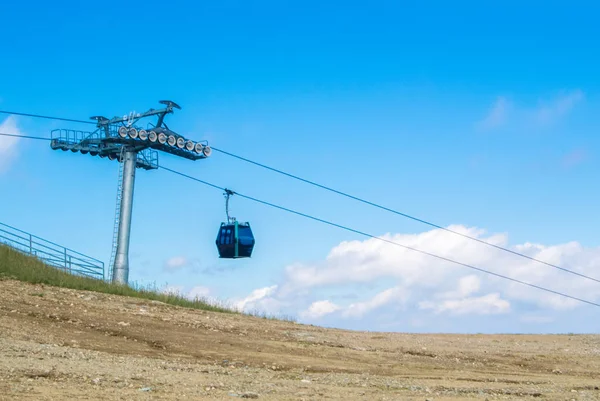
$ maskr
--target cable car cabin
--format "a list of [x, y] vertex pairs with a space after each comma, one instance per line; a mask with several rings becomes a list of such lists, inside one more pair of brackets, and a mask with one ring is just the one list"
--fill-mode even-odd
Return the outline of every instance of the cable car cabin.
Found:
[[251, 257], [252, 252], [255, 244], [255, 240], [249, 223], [240, 223], [236, 221], [232, 223], [222, 223], [216, 239], [216, 243], [220, 258], [227, 258], [231, 259]]

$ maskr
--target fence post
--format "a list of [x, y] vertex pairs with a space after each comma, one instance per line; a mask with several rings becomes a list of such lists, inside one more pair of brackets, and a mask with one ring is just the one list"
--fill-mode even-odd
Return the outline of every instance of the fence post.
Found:
[[67, 267], [67, 251], [65, 247], [64, 249], [64, 266], [66, 270]]
[[69, 273], [72, 273], [72, 266], [71, 255], [69, 255]]
[[29, 234], [29, 254], [31, 255], [33, 253], [32, 248], [32, 234]]

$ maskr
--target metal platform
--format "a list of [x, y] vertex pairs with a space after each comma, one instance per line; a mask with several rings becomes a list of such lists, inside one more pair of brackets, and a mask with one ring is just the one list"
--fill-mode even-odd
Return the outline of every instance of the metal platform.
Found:
[[119, 135], [117, 126], [112, 125], [105, 128], [90, 132], [65, 129], [56, 129], [51, 131], [51, 141], [50, 145], [53, 150], [58, 150], [78, 152], [112, 160], [118, 160], [123, 146], [127, 146], [138, 152], [137, 168], [148, 170], [158, 168], [158, 150], [191, 160], [198, 160], [208, 158], [207, 154], [170, 144], [167, 142], [161, 143], [160, 138], [162, 134], [165, 138], [173, 136], [176, 143], [185, 139], [172, 131], [159, 127], [144, 129], [140, 127], [128, 127], [128, 129], [134, 128], [137, 132], [144, 131], [149, 134], [151, 132], [155, 133], [156, 137], [150, 136], [142, 139], [138, 136], [132, 139], [128, 134], [125, 138]]
[[77, 252], [13, 227], [0, 223], [0, 244], [5, 244], [24, 254], [32, 256], [49, 265], [71, 274], [80, 275], [102, 280], [105, 279], [105, 273], [104, 262]]
[[[78, 152], [112, 160], [120, 160], [122, 144], [136, 145], [135, 140], [129, 140], [118, 137], [116, 129], [114, 131], [114, 136], [107, 137], [100, 131], [89, 132], [64, 129], [56, 129], [51, 131], [51, 141], [50, 145], [53, 150], [58, 150]], [[158, 151], [150, 149], [138, 142], [136, 146], [140, 147], [137, 156], [136, 167], [147, 170], [158, 169]]]

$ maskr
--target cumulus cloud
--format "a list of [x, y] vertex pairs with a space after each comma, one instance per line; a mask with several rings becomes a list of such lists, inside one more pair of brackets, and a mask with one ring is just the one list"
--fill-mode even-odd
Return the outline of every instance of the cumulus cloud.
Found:
[[[237, 310], [298, 317], [306, 322], [317, 321], [321, 324], [373, 330], [424, 328], [431, 330], [447, 329], [454, 324], [460, 324], [459, 332], [466, 323], [480, 330], [480, 322], [513, 322], [512, 329], [502, 325], [502, 330], [518, 330], [526, 323], [529, 330], [541, 326], [550, 331], [564, 316], [570, 316], [577, 311], [585, 314], [590, 305], [488, 274], [375, 239], [364, 240], [343, 241], [333, 248], [322, 260], [311, 263], [295, 263], [285, 267], [279, 283], [258, 288], [239, 298], [225, 301]], [[597, 283], [477, 242], [441, 229], [435, 229], [419, 233], [386, 233], [382, 238], [518, 280], [593, 302], [600, 303], [600, 291]], [[528, 242], [512, 245], [505, 233], [488, 233], [480, 228], [452, 225], [446, 228], [591, 277], [600, 278], [600, 247], [585, 247], [575, 241], [551, 245]], [[209, 294], [200, 287], [197, 294]]]
[[377, 294], [371, 299], [364, 302], [352, 303], [343, 311], [342, 316], [347, 317], [362, 317], [366, 314], [372, 311], [392, 303], [401, 304], [405, 303], [408, 298], [408, 294], [407, 290], [401, 287], [394, 287], [383, 291]]
[[308, 309], [300, 313], [300, 316], [304, 318], [316, 319], [332, 313], [338, 311], [340, 307], [328, 300], [318, 301], [314, 302], [310, 305]]
[[440, 301], [424, 301], [419, 303], [420, 309], [432, 309], [437, 314], [447, 312], [453, 315], [476, 314], [484, 315], [491, 314], [498, 314], [510, 312], [510, 303], [500, 297], [499, 293], [493, 293], [479, 297], [467, 297], [460, 299], [451, 299]]
[[[550, 316], [554, 313], [585, 307], [584, 303], [490, 275], [375, 239], [345, 241], [333, 248], [323, 260], [313, 263], [295, 263], [286, 268], [280, 284], [258, 289], [236, 303], [240, 309], [263, 309], [269, 312], [284, 310], [286, 315], [296, 315], [305, 320], [327, 319], [360, 321], [380, 317], [381, 322], [401, 311], [402, 315], [411, 312], [424, 318], [428, 315], [469, 316], [515, 315], [515, 320], [534, 322], [536, 318], [521, 318], [522, 312], [527, 311], [536, 316]], [[538, 286], [561, 292], [594, 302], [600, 301], [597, 283], [524, 258], [516, 256], [440, 229], [414, 234], [384, 234], [382, 238], [497, 273]], [[446, 228], [593, 277], [600, 276], [600, 248], [586, 248], [577, 242], [549, 245], [532, 243], [510, 244], [506, 234], [488, 234], [480, 228], [455, 225]], [[352, 293], [355, 299], [342, 295]], [[335, 303], [331, 294], [337, 294]]]
[[[407, 286], [419, 285], [431, 288], [437, 288], [446, 281], [448, 274], [456, 274], [460, 271], [464, 272], [464, 268], [426, 255], [373, 238], [363, 241], [344, 241], [331, 250], [325, 261], [312, 265], [296, 264], [286, 268], [286, 281], [282, 288], [282, 292], [295, 291], [303, 288], [339, 284], [372, 282], [380, 278], [393, 278], [401, 281]], [[482, 245], [462, 237], [439, 230], [434, 230], [418, 234], [385, 234], [380, 238], [448, 258], [461, 257], [465, 263], [480, 264], [487, 261], [490, 254], [496, 255], [498, 252], [486, 247], [482, 249]], [[474, 237], [481, 237], [482, 230], [460, 226], [448, 226], [449, 229]], [[507, 244], [507, 237], [503, 235], [493, 235], [484, 238], [488, 242], [503, 246]]]
[[[0, 174], [6, 172], [17, 157], [18, 156], [17, 145], [20, 140], [18, 137], [14, 137], [0, 136]], [[16, 134], [18, 135], [23, 134], [18, 127], [14, 116], [8, 116], [0, 125], [0, 132], [10, 134]]]
[[272, 296], [276, 291], [278, 287], [277, 285], [261, 288], [260, 288], [253, 291], [246, 297], [234, 303], [234, 308], [241, 311], [249, 311], [260, 310], [269, 313], [277, 313], [281, 307], [281, 302]]
[[481, 286], [481, 280], [477, 276], [473, 275], [469, 275], [463, 277], [459, 279], [458, 284], [458, 290], [442, 294], [441, 295], [442, 298], [458, 298], [465, 297], [477, 292]]

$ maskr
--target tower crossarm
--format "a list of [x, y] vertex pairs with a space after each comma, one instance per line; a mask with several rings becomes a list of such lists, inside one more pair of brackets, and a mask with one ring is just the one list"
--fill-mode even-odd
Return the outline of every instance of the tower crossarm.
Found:
[[121, 117], [114, 117], [110, 119], [100, 116], [94, 116], [90, 118], [97, 121], [97, 126], [100, 127], [111, 125], [111, 124], [126, 123], [130, 125], [134, 124], [141, 119], [149, 116], [158, 115], [159, 117], [157, 126], [161, 126], [163, 124], [165, 115], [173, 112], [173, 108], [182, 109], [179, 105], [174, 102], [167, 100], [162, 100], [158, 102], [167, 106], [160, 109], [150, 109], [143, 113], [130, 113], [129, 115], [125, 115]]

